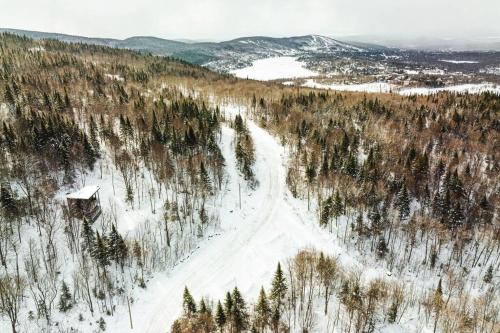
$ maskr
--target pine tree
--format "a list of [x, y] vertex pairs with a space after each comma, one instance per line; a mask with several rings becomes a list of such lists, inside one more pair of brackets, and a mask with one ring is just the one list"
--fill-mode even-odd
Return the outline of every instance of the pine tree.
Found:
[[196, 306], [195, 302], [188, 289], [186, 285], [183, 294], [183, 303], [184, 315], [188, 318], [190, 318], [196, 314]]
[[152, 139], [158, 142], [163, 143], [163, 136], [160, 129], [158, 121], [156, 116], [156, 112], [153, 111], [152, 120], [151, 131], [151, 135]]
[[241, 134], [247, 129], [245, 129], [245, 125], [244, 125], [242, 117], [238, 114], [235, 116], [234, 125], [235, 130], [239, 136]]
[[199, 312], [201, 314], [207, 314], [209, 311], [207, 307], [204, 299], [202, 298], [200, 302], [199, 309], [198, 313]]
[[286, 293], [287, 289], [286, 281], [279, 262], [272, 283], [270, 298], [272, 306], [272, 324], [275, 330], [278, 328], [281, 318], [281, 310]]
[[223, 308], [220, 301], [218, 301], [217, 307], [216, 309], [215, 320], [220, 332], [222, 333], [225, 325], [226, 323], [226, 316]]
[[200, 175], [199, 173], [200, 180], [202, 187], [202, 189], [205, 193], [210, 194], [211, 194], [212, 190], [212, 183], [207, 171], [204, 165], [203, 161], [201, 161], [200, 166]]
[[90, 143], [87, 136], [83, 135], [84, 154], [87, 167], [91, 170], [93, 170], [93, 169], [96, 159], [98, 156], [97, 152], [94, 149]]
[[321, 226], [325, 226], [329, 224], [330, 220], [331, 213], [332, 207], [332, 197], [330, 196], [325, 200], [323, 201], [322, 206], [320, 217], [320, 222]]
[[118, 255], [118, 261], [122, 269], [123, 269], [124, 264], [128, 254], [128, 248], [126, 243], [122, 236], [120, 235], [118, 243], [118, 249], [117, 247]]
[[107, 238], [104, 236], [101, 237], [97, 231], [96, 236], [96, 240], [93, 253], [93, 257], [96, 259], [100, 266], [104, 269], [110, 264], [109, 257], [109, 253], [107, 241]]
[[95, 235], [89, 221], [85, 218], [84, 217], [82, 227], [82, 231], [81, 235], [83, 239], [82, 246], [82, 250], [84, 251], [88, 251], [91, 255], [93, 251], [95, 244]]
[[346, 161], [346, 163], [344, 167], [345, 172], [353, 178], [357, 176], [358, 172], [357, 158], [354, 154], [350, 153]]
[[108, 243], [109, 247], [108, 245], [109, 256], [112, 260], [118, 263], [120, 258], [120, 248], [119, 250], [120, 244], [120, 236], [116, 229], [114, 224], [113, 223], [111, 231], [108, 237], [109, 242]]
[[227, 291], [224, 303], [224, 310], [226, 321], [230, 325], [232, 325], [233, 319], [233, 299], [230, 293], [228, 292]]
[[72, 300], [72, 296], [70, 292], [69, 288], [65, 282], [63, 280], [62, 284], [60, 297], [58, 307], [61, 312], [66, 312], [71, 309], [73, 305]]
[[403, 181], [403, 183], [400, 190], [397, 195], [395, 204], [396, 206], [399, 210], [399, 216], [401, 220], [408, 218], [410, 213], [410, 201], [405, 183]]
[[333, 203], [333, 210], [332, 208], [333, 218], [334, 216], [336, 220], [336, 224], [338, 227], [338, 217], [342, 214], [343, 210], [343, 207], [342, 200], [340, 197], [339, 191], [337, 189]]
[[269, 325], [270, 319], [272, 313], [271, 308], [266, 295], [265, 291], [263, 287], [261, 287], [259, 298], [255, 307], [255, 326], [259, 332], [263, 332], [267, 327]]
[[235, 287], [232, 293], [233, 304], [232, 311], [232, 319], [234, 324], [234, 328], [236, 332], [242, 332], [248, 328], [248, 315], [245, 302], [242, 296], [237, 287]]

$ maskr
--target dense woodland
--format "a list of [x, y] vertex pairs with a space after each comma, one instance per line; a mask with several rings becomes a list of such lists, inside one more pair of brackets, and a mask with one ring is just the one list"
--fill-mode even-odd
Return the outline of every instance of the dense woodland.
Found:
[[[93, 329], [106, 330], [106, 318], [126, 309], [131, 288], [147, 288], [148, 279], [156, 272], [168, 270], [219, 224], [215, 201], [222, 195], [226, 179], [225, 164], [219, 144], [224, 115], [212, 101], [238, 103], [248, 107], [247, 116], [279, 137], [290, 156], [286, 181], [293, 196], [307, 200], [309, 210], [316, 213], [317, 222], [362, 263], [382, 266], [406, 284], [389, 279], [370, 279], [329, 255], [306, 249], [277, 270], [270, 289], [264, 287], [259, 295], [242, 295], [237, 288], [228, 292], [226, 300], [196, 303], [186, 287], [183, 316], [172, 326], [172, 332], [285, 332], [291, 329], [309, 332], [337, 327], [346, 332], [372, 332], [383, 325], [397, 323], [406, 315], [424, 316], [423, 324], [437, 331], [496, 332], [499, 328], [498, 274], [500, 266], [500, 164], [500, 97], [492, 94], [469, 95], [439, 94], [425, 97], [376, 94], [322, 92], [231, 78], [178, 60], [83, 44], [67, 44], [51, 40], [37, 41], [5, 34], [0, 36], [0, 315], [10, 322], [14, 333], [27, 321], [38, 331], [48, 331], [57, 324], [61, 332], [71, 331], [71, 319], [89, 322]], [[94, 182], [104, 184], [109, 195], [121, 198], [124, 207], [108, 207], [96, 223], [74, 220], [68, 213], [64, 194]], [[235, 129], [235, 153], [239, 169], [251, 189], [259, 185], [252, 168], [255, 158], [253, 143], [245, 119], [238, 115], [230, 125]], [[120, 209], [147, 213], [144, 223], [133, 232], [123, 231]]]
[[[112, 315], [117, 304], [124, 302], [128, 288], [145, 287], [148, 273], [168, 268], [196, 244], [196, 240], [203, 237], [206, 229], [218, 223], [217, 212], [205, 205], [220, 193], [225, 178], [223, 157], [218, 145], [221, 118], [219, 110], [182, 93], [177, 88], [165, 84], [170, 76], [203, 77], [212, 73], [177, 60], [88, 45], [73, 45], [52, 41], [34, 42], [28, 39], [3, 34], [0, 38], [0, 79], [2, 87], [2, 124], [0, 139], [0, 179], [1, 183], [0, 246], [1, 279], [0, 288], [0, 312], [10, 320], [13, 333], [19, 323], [28, 319], [20, 316], [22, 308], [29, 308], [29, 316], [40, 331], [46, 331], [54, 322], [55, 313], [69, 311], [74, 305], [98, 317]], [[76, 221], [68, 213], [63, 194], [90, 182], [96, 182], [112, 188], [113, 196], [121, 196], [128, 209], [150, 211], [153, 217], [133, 235], [119, 234], [117, 207], [110, 209], [93, 225], [88, 221]], [[64, 266], [64, 259], [70, 257], [75, 266], [70, 272]], [[104, 318], [98, 326], [106, 327]]]

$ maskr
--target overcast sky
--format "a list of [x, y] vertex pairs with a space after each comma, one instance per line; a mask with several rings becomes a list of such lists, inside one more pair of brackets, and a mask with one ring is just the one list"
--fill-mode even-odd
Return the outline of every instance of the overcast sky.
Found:
[[288, 36], [314, 33], [331, 36], [360, 35], [393, 35], [413, 37], [420, 36], [427, 37], [500, 36], [500, 0], [118, 0], [0, 0], [0, 27], [63, 33], [97, 37], [125, 38], [136, 35], [148, 35], [173, 39], [180, 38], [222, 40], [249, 35]]

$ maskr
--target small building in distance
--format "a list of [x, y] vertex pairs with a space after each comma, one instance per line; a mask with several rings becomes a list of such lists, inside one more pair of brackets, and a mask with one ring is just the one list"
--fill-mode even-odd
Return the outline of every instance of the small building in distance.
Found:
[[70, 216], [81, 220], [86, 219], [91, 223], [95, 221], [101, 214], [101, 210], [99, 194], [99, 186], [86, 186], [75, 192], [67, 195], [67, 202]]

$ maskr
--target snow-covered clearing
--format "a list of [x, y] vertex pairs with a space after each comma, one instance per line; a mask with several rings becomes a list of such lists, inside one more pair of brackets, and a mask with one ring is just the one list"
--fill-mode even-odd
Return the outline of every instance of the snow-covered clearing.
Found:
[[314, 79], [309, 79], [302, 85], [305, 87], [325, 89], [344, 91], [361, 92], [384, 93], [388, 93], [398, 87], [394, 85], [384, 82], [375, 82], [356, 84], [340, 84], [336, 83], [328, 84], [317, 83]]
[[438, 61], [444, 62], [456, 64], [472, 64], [479, 63], [478, 61], [464, 60], [455, 60], [441, 59]]
[[342, 91], [378, 93], [387, 93], [394, 92], [403, 95], [427, 95], [445, 91], [457, 93], [469, 93], [473, 94], [485, 92], [500, 94], [500, 86], [492, 83], [462, 84], [437, 88], [419, 87], [413, 87], [403, 88], [399, 86], [385, 82], [376, 82], [357, 84], [337, 84], [339, 83], [326, 84], [318, 83], [313, 79], [309, 79], [301, 86], [322, 89], [326, 89]]
[[438, 88], [417, 87], [400, 89], [399, 93], [403, 95], [427, 95], [445, 91], [457, 93], [470, 93], [472, 94], [485, 92], [489, 92], [497, 94], [500, 94], [500, 86], [492, 83], [480, 83], [478, 84], [466, 84], [456, 85]]
[[265, 81], [286, 78], [296, 78], [316, 76], [319, 74], [304, 67], [304, 63], [297, 60], [296, 58], [287, 56], [275, 57], [257, 60], [253, 62], [251, 66], [231, 71], [231, 73], [240, 78], [245, 78]]

